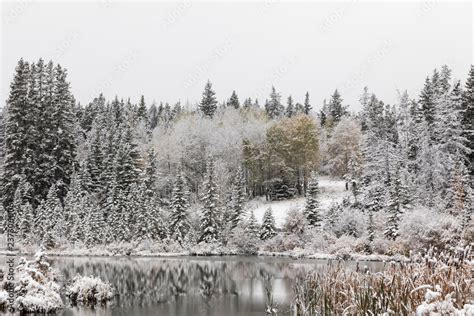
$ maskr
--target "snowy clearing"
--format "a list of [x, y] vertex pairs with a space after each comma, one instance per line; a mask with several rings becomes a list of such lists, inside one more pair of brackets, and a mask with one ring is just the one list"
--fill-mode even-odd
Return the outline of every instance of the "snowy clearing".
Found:
[[[253, 211], [256, 218], [259, 223], [262, 223], [263, 214], [268, 207], [271, 207], [274, 215], [277, 227], [281, 228], [285, 221], [289, 211], [296, 208], [300, 210], [304, 208], [305, 202], [304, 196], [290, 200], [274, 201], [269, 202], [262, 198], [254, 199], [247, 203], [246, 208], [248, 212]], [[349, 195], [349, 191], [345, 190], [345, 180], [336, 179], [326, 176], [321, 176], [319, 179], [320, 197], [319, 199], [321, 211], [325, 211], [333, 204], [342, 202], [343, 198]]]

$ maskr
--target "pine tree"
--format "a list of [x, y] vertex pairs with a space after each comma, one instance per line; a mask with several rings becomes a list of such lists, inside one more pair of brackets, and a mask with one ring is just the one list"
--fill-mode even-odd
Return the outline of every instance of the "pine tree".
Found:
[[29, 116], [28, 83], [30, 75], [30, 71], [29, 64], [20, 59], [16, 67], [14, 78], [10, 85], [10, 93], [7, 102], [5, 117], [5, 148], [3, 165], [2, 184], [2, 190], [3, 204], [5, 211], [9, 212], [8, 206], [12, 203], [16, 188], [24, 172], [25, 163], [24, 159], [25, 155], [27, 136], [27, 131], [30, 124], [28, 120]]
[[32, 232], [33, 212], [34, 212], [33, 208], [29, 202], [25, 202], [21, 207], [21, 211], [22, 217], [20, 221], [19, 234], [20, 239], [21, 238], [22, 242], [24, 242], [28, 243], [28, 242], [32, 236]]
[[147, 156], [145, 171], [143, 182], [144, 182], [146, 193], [147, 196], [150, 197], [154, 196], [156, 190], [157, 170], [156, 154], [153, 147], [150, 147], [148, 151]]
[[472, 65], [465, 85], [465, 89], [463, 97], [462, 110], [461, 109], [462, 119], [462, 125], [463, 135], [465, 139], [467, 139], [466, 147], [468, 148], [468, 161], [470, 173], [471, 177], [474, 177], [474, 118], [473, 120], [474, 114], [474, 65]]
[[263, 218], [260, 234], [260, 237], [262, 240], [266, 240], [271, 238], [275, 236], [276, 234], [275, 220], [273, 214], [271, 207], [269, 207], [265, 212]]
[[163, 217], [163, 213], [162, 209], [158, 205], [156, 197], [145, 197], [144, 205], [146, 215], [148, 219], [147, 228], [149, 237], [154, 240], [163, 240], [169, 236], [170, 232], [165, 222]]
[[400, 172], [400, 167], [397, 167], [393, 179], [389, 192], [390, 196], [389, 200], [387, 204], [389, 214], [390, 214], [387, 222], [387, 226], [384, 234], [387, 239], [395, 240], [399, 236], [398, 227], [401, 216], [409, 207], [410, 201], [409, 201], [407, 189], [401, 177]]
[[130, 215], [129, 218], [129, 223], [133, 228], [131, 237], [138, 240], [151, 239], [151, 233], [149, 225], [151, 220], [148, 216], [149, 214], [145, 203], [147, 200], [146, 192], [147, 192], [146, 188], [144, 184], [141, 185], [133, 184], [128, 195], [127, 204], [127, 209]]
[[42, 201], [37, 210], [37, 214], [35, 220], [35, 230], [36, 234], [40, 240], [42, 239], [46, 247], [53, 247], [61, 236], [58, 234], [62, 232], [62, 220], [61, 220], [64, 213], [63, 208], [58, 197], [58, 192], [57, 187], [54, 183], [49, 190], [46, 199]]
[[85, 221], [84, 241], [87, 246], [90, 247], [97, 245], [101, 243], [103, 239], [103, 226], [104, 228], [103, 214], [101, 208], [97, 207], [94, 202], [92, 196], [85, 194], [82, 199], [82, 207], [84, 208], [85, 216]]
[[419, 103], [421, 104], [421, 110], [428, 125], [430, 129], [435, 119], [435, 99], [434, 101], [435, 94], [433, 86], [431, 79], [427, 76], [423, 90], [421, 91]]
[[265, 104], [265, 108], [266, 112], [270, 119], [273, 119], [281, 117], [284, 113], [284, 107], [281, 103], [281, 98], [280, 94], [277, 93], [275, 88], [273, 87], [272, 86], [272, 91], [270, 95], [270, 100]]
[[234, 107], [232, 108], [238, 109], [240, 106], [239, 100], [237, 95], [235, 91], [236, 90], [234, 90], [228, 102], [227, 101], [227, 106]]
[[181, 244], [185, 241], [186, 236], [190, 228], [187, 211], [188, 204], [187, 197], [187, 187], [185, 182], [185, 178], [181, 166], [177, 173], [176, 178], [173, 189], [170, 206], [171, 213], [170, 220], [170, 230], [171, 236]]
[[145, 122], [146, 126], [148, 126], [149, 119], [148, 117], [148, 113], [146, 105], [144, 96], [142, 95], [140, 98], [139, 104], [137, 110], [136, 116], [137, 116], [138, 121], [142, 121]]
[[304, 108], [304, 112], [307, 116], [309, 114], [312, 109], [312, 105], [311, 107], [309, 97], [309, 92], [307, 92], [305, 96]]
[[246, 230], [251, 236], [255, 238], [259, 238], [260, 236], [260, 229], [258, 225], [253, 211], [250, 211], [250, 215], [248, 221], [248, 225], [246, 226]]
[[295, 108], [293, 104], [293, 100], [291, 96], [291, 94], [288, 98], [286, 110], [286, 115], [287, 117], [291, 117], [295, 115]]
[[58, 64], [54, 70], [55, 79], [53, 107], [52, 110], [51, 124], [54, 128], [53, 134], [55, 135], [53, 143], [52, 155], [55, 159], [54, 167], [54, 177], [53, 181], [57, 184], [58, 194], [61, 199], [65, 197], [69, 185], [72, 172], [75, 162], [75, 157], [76, 145], [73, 132], [75, 121], [72, 109], [73, 109], [72, 96], [70, 92], [69, 84], [66, 80], [67, 72]]
[[208, 82], [206, 83], [204, 91], [202, 95], [202, 99], [200, 105], [199, 104], [199, 109], [204, 116], [211, 118], [213, 117], [217, 108], [217, 102], [215, 96], [215, 92], [213, 91], [211, 82], [208, 79]]
[[247, 100], [246, 98], [243, 104], [243, 107], [246, 109], [250, 109], [248, 108], [252, 107], [252, 102], [251, 98], [247, 98]]
[[[159, 111], [155, 103], [152, 103], [152, 104], [149, 109], [148, 114], [149, 119], [149, 123], [148, 123], [151, 130], [154, 130], [157, 126], [160, 118], [159, 115]], [[162, 105], [161, 106], [162, 108]]]
[[217, 188], [214, 166], [214, 162], [213, 158], [208, 158], [205, 177], [204, 176], [203, 195], [201, 199], [203, 203], [201, 222], [201, 234], [199, 240], [199, 242], [211, 243], [217, 241], [219, 234], [219, 228], [218, 217], [219, 219], [218, 208], [219, 198]]
[[132, 127], [127, 124], [123, 127], [124, 129], [117, 151], [114, 164], [116, 178], [118, 187], [126, 193], [132, 184], [137, 183], [139, 174], [141, 172], [138, 166], [138, 161], [140, 157], [138, 151], [137, 146], [134, 139]]
[[318, 176], [314, 171], [311, 175], [311, 177], [306, 194], [306, 205], [304, 211], [306, 217], [310, 226], [319, 226], [319, 223], [321, 220], [319, 213], [319, 203], [318, 199], [319, 197], [319, 193]]
[[340, 94], [337, 89], [336, 89], [331, 97], [328, 107], [329, 107], [329, 113], [334, 121], [336, 123], [340, 121], [342, 117], [346, 114], [346, 110], [344, 106], [342, 105], [342, 101], [343, 101]]
[[245, 177], [244, 172], [242, 167], [239, 167], [236, 174], [233, 187], [231, 203], [232, 205], [232, 217], [231, 219], [232, 223], [232, 227], [235, 228], [239, 223], [242, 219], [243, 211], [243, 204], [245, 200], [246, 195], [245, 182]]

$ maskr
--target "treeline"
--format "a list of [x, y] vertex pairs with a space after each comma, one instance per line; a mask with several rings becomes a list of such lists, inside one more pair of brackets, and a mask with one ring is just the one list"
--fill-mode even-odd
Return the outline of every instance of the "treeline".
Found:
[[262, 107], [256, 99], [247, 98], [241, 104], [235, 90], [226, 102], [218, 102], [210, 82], [205, 86], [201, 102], [194, 107], [164, 103], [147, 105], [144, 96], [136, 103], [118, 98], [108, 101], [101, 95], [85, 106], [76, 103], [71, 94], [65, 71], [61, 66], [40, 61], [32, 64], [19, 60], [1, 121], [3, 149], [0, 154], [3, 158], [2, 197], [4, 213], [14, 219], [16, 229], [24, 242], [42, 242], [51, 246], [65, 242], [92, 245], [138, 240], [173, 240], [183, 244], [223, 242], [241, 224], [259, 240], [275, 236], [274, 220], [270, 210], [265, 214], [263, 226], [258, 225], [254, 216], [245, 209], [245, 202], [256, 196], [265, 196], [268, 201], [306, 195], [307, 205], [304, 214], [311, 227], [320, 227], [330, 212], [319, 208], [316, 171], [346, 179], [354, 197], [344, 202], [344, 207], [358, 208], [370, 216], [380, 210], [390, 211], [385, 237], [394, 240], [397, 236], [399, 216], [412, 205], [423, 205], [461, 216], [465, 225], [469, 222], [472, 196], [472, 120], [474, 71], [472, 67], [465, 88], [458, 82], [452, 82], [449, 69], [444, 67], [429, 77], [418, 101], [403, 92], [396, 106], [385, 105], [366, 89], [361, 96], [362, 112], [350, 114], [337, 89], [318, 113], [314, 111], [307, 92], [301, 104], [289, 96], [285, 105], [274, 87]]

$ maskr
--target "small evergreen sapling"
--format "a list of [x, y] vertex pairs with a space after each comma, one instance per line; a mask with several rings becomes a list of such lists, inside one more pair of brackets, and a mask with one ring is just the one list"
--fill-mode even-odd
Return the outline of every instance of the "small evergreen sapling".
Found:
[[309, 225], [314, 227], [319, 226], [321, 219], [319, 212], [319, 202], [318, 200], [320, 191], [319, 193], [318, 175], [314, 172], [313, 172], [310, 180], [306, 194], [306, 205], [304, 211], [306, 217]]
[[275, 217], [274, 219], [273, 213], [271, 207], [269, 207], [265, 212], [263, 218], [262, 224], [260, 232], [260, 238], [263, 240], [267, 240], [275, 236], [276, 234]]

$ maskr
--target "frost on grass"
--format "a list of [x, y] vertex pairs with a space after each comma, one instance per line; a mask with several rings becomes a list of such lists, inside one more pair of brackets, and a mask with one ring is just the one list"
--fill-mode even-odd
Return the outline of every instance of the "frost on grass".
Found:
[[323, 271], [319, 270], [312, 272], [302, 281], [298, 281], [295, 290], [295, 297], [292, 304], [293, 315], [299, 316], [327, 315], [331, 314], [340, 315], [346, 314], [355, 315], [416, 315], [422, 316], [439, 315], [456, 315], [469, 316], [473, 315], [473, 307], [471, 302], [472, 288], [472, 262], [452, 256], [425, 257], [423, 261], [409, 264], [401, 263], [388, 263], [383, 271], [375, 273], [364, 270], [351, 271], [340, 265], [330, 265]]
[[48, 263], [43, 248], [35, 254], [34, 260], [30, 261], [21, 258], [17, 267], [16, 271], [18, 278], [18, 283], [16, 284], [15, 291], [17, 297], [14, 302], [14, 308], [22, 313], [50, 313], [55, 312], [63, 307], [63, 303], [60, 296], [60, 287], [57, 282], [57, 274]]
[[74, 304], [81, 303], [90, 305], [94, 305], [100, 303], [104, 303], [110, 300], [114, 297], [114, 291], [111, 285], [102, 281], [100, 278], [91, 276], [90, 277], [84, 276], [76, 276], [72, 281], [72, 283], [67, 287], [66, 294], [71, 300]]

